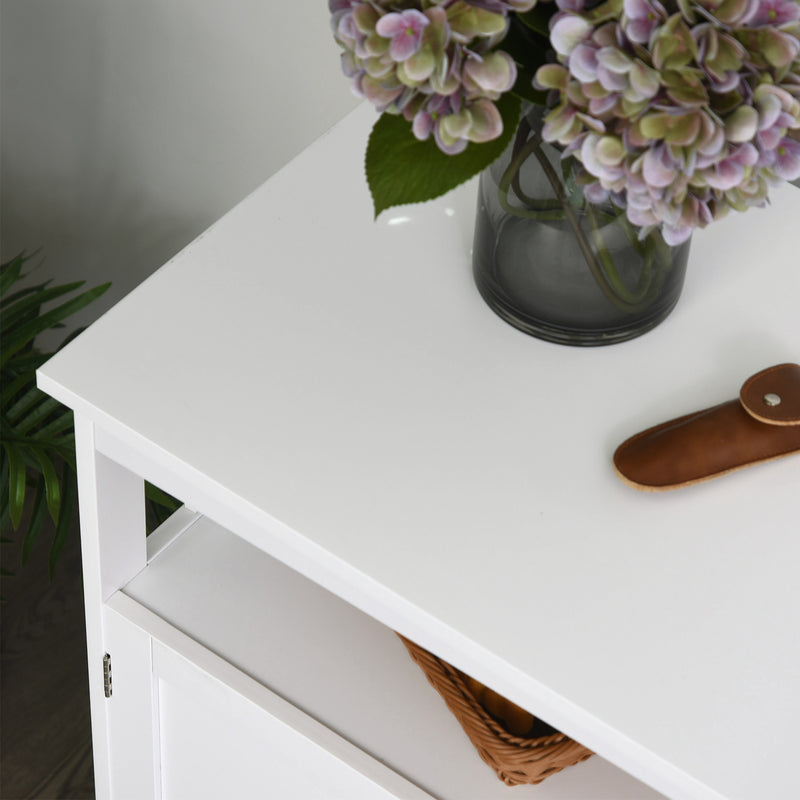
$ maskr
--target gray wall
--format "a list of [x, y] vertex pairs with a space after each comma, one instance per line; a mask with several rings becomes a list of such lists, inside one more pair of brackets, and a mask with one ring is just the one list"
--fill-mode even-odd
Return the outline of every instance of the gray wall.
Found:
[[326, 0], [228, 0], [224, 4], [211, 0], [0, 0], [1, 115], [0, 248], [3, 262], [20, 251], [42, 249], [39, 276], [96, 283], [112, 280], [113, 287], [86, 316], [93, 317], [114, 303], [355, 106], [347, 81], [340, 75], [338, 51], [329, 30]]

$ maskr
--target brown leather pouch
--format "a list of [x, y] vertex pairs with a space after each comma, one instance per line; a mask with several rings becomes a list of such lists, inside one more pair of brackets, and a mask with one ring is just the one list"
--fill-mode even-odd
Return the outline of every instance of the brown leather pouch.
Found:
[[675, 419], [644, 431], [627, 440], [616, 450], [613, 460], [616, 473], [628, 485], [644, 491], [662, 491], [690, 485], [751, 465], [800, 452], [800, 364], [781, 364], [764, 370], [752, 376], [743, 385], [738, 399]]

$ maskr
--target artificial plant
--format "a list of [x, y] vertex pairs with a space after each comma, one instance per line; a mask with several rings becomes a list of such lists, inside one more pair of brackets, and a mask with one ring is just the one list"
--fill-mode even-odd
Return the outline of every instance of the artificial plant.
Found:
[[[109, 282], [81, 292], [83, 281], [53, 286], [51, 281], [25, 286], [23, 268], [30, 258], [23, 253], [0, 265], [0, 527], [4, 544], [20, 540], [22, 564], [26, 563], [49, 517], [54, 525], [54, 535], [50, 544], [49, 561], [51, 575], [70, 531], [77, 494], [73, 412], [40, 390], [36, 384], [36, 370], [55, 353], [38, 347], [37, 338], [45, 332], [64, 327], [64, 321], [100, 297], [110, 287]], [[148, 509], [148, 515], [157, 521], [178, 503], [154, 487], [147, 486], [147, 496], [158, 507]], [[80, 333], [79, 329], [66, 336], [59, 349]], [[3, 575], [14, 574], [4, 566]]]

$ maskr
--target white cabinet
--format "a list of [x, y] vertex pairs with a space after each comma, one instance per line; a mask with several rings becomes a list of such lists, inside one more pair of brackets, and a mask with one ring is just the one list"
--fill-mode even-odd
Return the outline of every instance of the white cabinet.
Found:
[[[474, 749], [392, 631], [204, 517], [184, 511], [150, 539], [150, 564], [109, 600], [105, 610], [108, 647], [112, 652], [112, 695], [106, 701], [109, 710], [113, 797], [197, 799], [226, 797], [329, 798], [480, 800], [502, 800], [510, 792], [479, 759]], [[598, 758], [539, 788], [515, 789], [515, 795], [541, 798], [584, 797], [594, 800], [645, 800], [661, 796]]]
[[[475, 187], [472, 183], [430, 205], [395, 211], [374, 222], [360, 169], [372, 112], [363, 106], [275, 176], [41, 369], [40, 386], [75, 410], [96, 781], [98, 798], [297, 797], [584, 800], [668, 798], [750, 800], [800, 797], [794, 760], [800, 704], [800, 596], [795, 589], [800, 552], [800, 458], [788, 458], [682, 491], [657, 496], [634, 492], [614, 477], [610, 457], [619, 441], [649, 425], [730, 399], [747, 376], [771, 364], [798, 360], [800, 277], [789, 223], [800, 217], [800, 191], [776, 191], [770, 211], [731, 217], [695, 236], [685, 294], [666, 324], [630, 343], [587, 351], [538, 342], [508, 327], [487, 310], [471, 282], [469, 259]], [[483, 763], [395, 635], [395, 629], [599, 753], [535, 787], [506, 788]], [[143, 480], [181, 498], [187, 507], [144, 541]], [[111, 657], [112, 695], [104, 696], [103, 655]]]
[[[424, 795], [391, 776], [375, 780], [359, 772], [356, 765], [366, 760], [359, 754], [343, 754], [334, 737], [317, 731], [311, 721], [264, 690], [241, 693], [158, 643], [154, 649], [154, 673], [158, 681], [159, 725], [162, 752], [169, 755], [161, 761], [162, 798], [209, 800], [225, 797], [271, 797], [301, 800], [321, 794], [337, 800], [386, 800], [399, 797], [418, 798]], [[397, 792], [387, 790], [380, 783], [394, 784]]]

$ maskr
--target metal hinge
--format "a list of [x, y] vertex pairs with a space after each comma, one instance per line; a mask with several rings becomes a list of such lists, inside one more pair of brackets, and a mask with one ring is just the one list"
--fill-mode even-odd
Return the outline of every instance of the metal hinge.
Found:
[[111, 659], [110, 654], [106, 653], [103, 657], [103, 676], [105, 697], [109, 699], [112, 695], [112, 682]]

